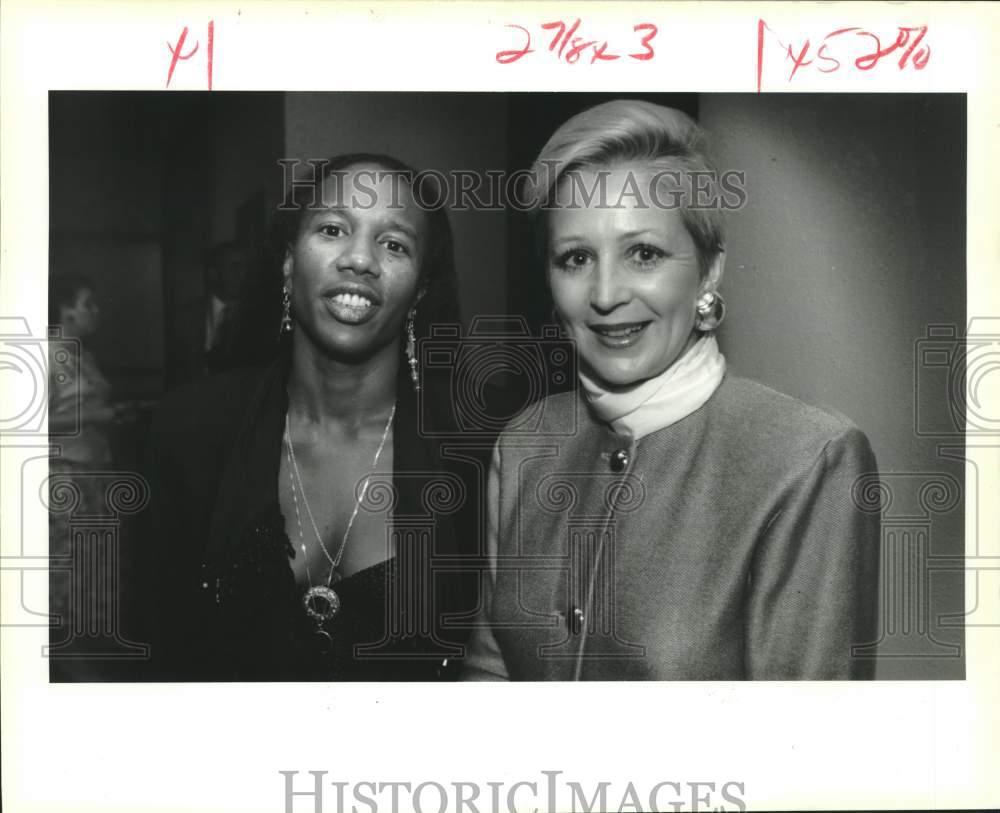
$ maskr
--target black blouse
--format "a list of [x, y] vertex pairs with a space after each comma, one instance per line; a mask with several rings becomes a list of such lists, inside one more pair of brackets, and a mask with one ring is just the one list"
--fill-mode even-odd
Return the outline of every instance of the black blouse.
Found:
[[398, 604], [401, 588], [398, 579], [398, 559], [394, 557], [349, 575], [334, 585], [341, 603], [339, 613], [323, 625], [323, 634], [318, 634], [316, 622], [307, 616], [303, 605], [306, 589], [296, 583], [288, 562], [297, 555], [288, 538], [279, 505], [275, 503], [262, 510], [251, 525], [238, 558], [231, 570], [203, 581], [202, 587], [219, 608], [220, 620], [231, 625], [231, 634], [221, 638], [216, 656], [230, 665], [233, 679], [282, 681], [295, 680], [389, 681], [394, 680], [420, 680], [450, 677], [458, 660], [449, 657], [449, 649], [429, 636], [393, 634], [393, 626], [387, 623]]

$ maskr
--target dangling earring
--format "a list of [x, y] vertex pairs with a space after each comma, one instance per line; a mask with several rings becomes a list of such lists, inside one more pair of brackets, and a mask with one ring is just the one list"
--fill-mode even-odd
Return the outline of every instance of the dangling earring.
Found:
[[699, 331], [708, 332], [716, 329], [723, 320], [725, 315], [725, 304], [721, 295], [714, 291], [708, 291], [700, 297], [696, 307], [696, 319], [695, 326]]
[[416, 308], [414, 307], [409, 312], [407, 316], [405, 328], [406, 332], [406, 342], [405, 351], [407, 356], [410, 369], [410, 374], [414, 389], [417, 393], [421, 391], [417, 357], [416, 354], [416, 343], [414, 322], [415, 318]]
[[282, 289], [282, 316], [279, 334], [279, 339], [283, 336], [289, 334], [293, 331], [294, 326], [291, 314], [291, 310], [290, 295], [287, 286], [283, 284]]

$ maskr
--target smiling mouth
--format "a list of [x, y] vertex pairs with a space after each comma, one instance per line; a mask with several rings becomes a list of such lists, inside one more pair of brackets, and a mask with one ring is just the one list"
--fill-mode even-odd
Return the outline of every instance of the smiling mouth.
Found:
[[592, 324], [588, 326], [602, 344], [613, 349], [619, 349], [631, 346], [637, 342], [650, 322], [640, 322], [609, 324]]
[[372, 300], [365, 296], [356, 294], [341, 293], [329, 298], [334, 302], [343, 306], [359, 309], [369, 308], [373, 306]]
[[346, 324], [360, 324], [368, 320], [376, 310], [377, 306], [373, 300], [364, 295], [346, 292], [342, 292], [333, 295], [324, 297], [324, 301], [328, 310], [335, 319]]

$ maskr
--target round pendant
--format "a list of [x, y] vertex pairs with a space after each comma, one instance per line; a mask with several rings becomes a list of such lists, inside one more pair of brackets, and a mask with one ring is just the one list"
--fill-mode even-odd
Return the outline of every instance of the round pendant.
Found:
[[332, 651], [333, 647], [333, 639], [324, 629], [317, 629], [314, 634], [314, 638], [317, 644], [317, 648], [321, 654], [326, 655]]
[[308, 616], [320, 624], [330, 620], [336, 616], [340, 609], [341, 603], [339, 596], [335, 591], [326, 586], [313, 586], [305, 594], [303, 600], [304, 609]]

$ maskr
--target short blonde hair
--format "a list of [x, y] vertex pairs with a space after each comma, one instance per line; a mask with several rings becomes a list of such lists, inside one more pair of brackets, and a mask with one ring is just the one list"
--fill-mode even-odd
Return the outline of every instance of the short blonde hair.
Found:
[[[572, 117], [556, 130], [542, 149], [531, 170], [533, 188], [526, 194], [532, 210], [542, 212], [553, 205], [556, 189], [567, 174], [583, 168], [608, 167], [627, 162], [642, 161], [660, 169], [691, 173], [706, 173], [712, 193], [718, 188], [718, 177], [706, 151], [704, 130], [684, 113], [678, 110], [638, 100], [614, 100], [590, 108]], [[703, 275], [707, 274], [715, 258], [724, 251], [722, 219], [718, 206], [692, 208], [689, 202], [681, 207], [683, 220], [697, 247]]]

